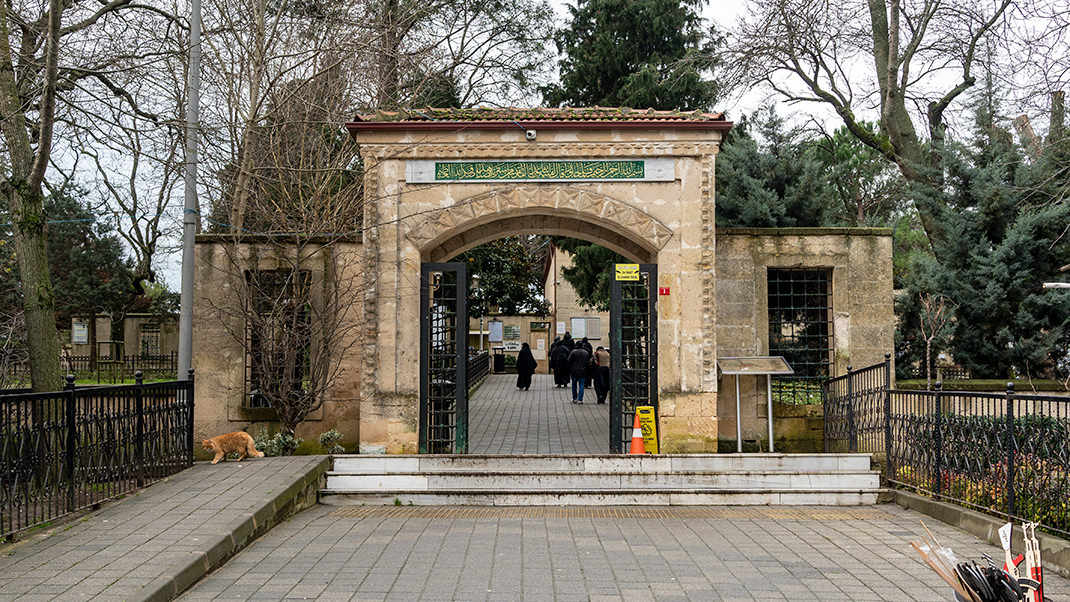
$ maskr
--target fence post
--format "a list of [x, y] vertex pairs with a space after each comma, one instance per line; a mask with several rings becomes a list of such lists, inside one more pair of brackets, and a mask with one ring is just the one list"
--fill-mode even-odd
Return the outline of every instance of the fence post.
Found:
[[891, 424], [892, 420], [891, 401], [891, 354], [886, 352], [884, 366], [885, 371], [884, 394], [884, 401], [885, 427], [884, 431], [885, 445], [885, 459], [886, 481], [889, 482], [894, 478], [894, 471], [892, 463], [892, 428]]
[[76, 415], [75, 384], [75, 378], [73, 374], [68, 374], [65, 378], [65, 419], [66, 425], [65, 466], [64, 470], [68, 485], [67, 498], [67, 512], [73, 511], [75, 507], [75, 493], [77, 485], [75, 475]]
[[188, 412], [187, 421], [187, 461], [191, 466], [193, 462], [194, 438], [194, 369], [190, 368], [188, 372], [187, 397], [187, 408]]
[[1006, 466], [1007, 474], [1006, 484], [1007, 498], [1007, 506], [1006, 510], [1008, 519], [1016, 514], [1016, 497], [1014, 487], [1016, 459], [1015, 416], [1013, 400], [1014, 390], [1014, 382], [1008, 382], [1006, 386], [1006, 418], [1007, 422], [1006, 433], [1006, 456], [1007, 462]]
[[136, 424], [135, 443], [135, 455], [136, 467], [135, 472], [138, 487], [143, 487], [145, 481], [146, 465], [144, 451], [145, 428], [144, 419], [145, 410], [144, 406], [143, 385], [143, 373], [139, 370], [134, 373], [135, 383], [135, 420]]
[[831, 452], [831, 425], [830, 421], [832, 413], [831, 405], [829, 401], [830, 395], [830, 378], [822, 381], [821, 385], [822, 391], [823, 438], [824, 440], [824, 450], [826, 454]]
[[942, 495], [943, 466], [943, 433], [942, 424], [943, 420], [942, 415], [942, 381], [935, 382], [934, 402], [934, 422], [935, 468], [936, 476], [934, 488], [934, 493], [938, 496]]
[[855, 422], [854, 413], [853, 380], [852, 375], [852, 365], [847, 365], [847, 415], [849, 443], [849, 453], [857, 453], [857, 448], [858, 436]]

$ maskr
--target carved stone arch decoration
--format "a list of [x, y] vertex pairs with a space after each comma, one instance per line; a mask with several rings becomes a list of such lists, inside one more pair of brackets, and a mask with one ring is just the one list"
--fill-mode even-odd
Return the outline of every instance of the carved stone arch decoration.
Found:
[[507, 235], [529, 233], [560, 234], [601, 244], [637, 262], [656, 262], [657, 253], [671, 238], [673, 233], [670, 228], [649, 214], [631, 205], [597, 192], [569, 186], [529, 186], [499, 188], [465, 199], [451, 206], [411, 216], [402, 221], [404, 234], [421, 252], [424, 261], [444, 261], [478, 245]]

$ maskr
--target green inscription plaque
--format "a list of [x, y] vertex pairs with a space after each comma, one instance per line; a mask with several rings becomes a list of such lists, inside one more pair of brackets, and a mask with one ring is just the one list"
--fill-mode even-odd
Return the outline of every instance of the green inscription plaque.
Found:
[[584, 180], [643, 179], [645, 175], [645, 163], [639, 159], [631, 161], [538, 161], [494, 162], [435, 162], [435, 181], [466, 180]]

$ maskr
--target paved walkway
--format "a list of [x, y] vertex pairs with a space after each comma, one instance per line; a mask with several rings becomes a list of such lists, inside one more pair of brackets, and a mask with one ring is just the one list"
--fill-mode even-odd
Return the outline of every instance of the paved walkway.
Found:
[[203, 462], [125, 499], [106, 505], [104, 509], [13, 545], [0, 545], [0, 601], [89, 600], [99, 602], [124, 600], [169, 599], [291, 512], [313, 502], [326, 464], [325, 456], [298, 457], [251, 459], [239, 463], [231, 461], [213, 465]]
[[609, 404], [597, 404], [595, 390], [586, 391], [583, 405], [571, 404], [571, 388], [554, 388], [552, 375], [535, 374], [529, 391], [521, 391], [516, 388], [516, 374], [489, 375], [469, 401], [469, 451], [474, 454], [609, 454]]
[[[1001, 550], [948, 526], [892, 504], [868, 507], [470, 508], [428, 507], [314, 508], [279, 526], [184, 595], [181, 600], [460, 601], [822, 601], [952, 601], [951, 588], [921, 562], [908, 543], [923, 531], [918, 521], [923, 518], [940, 542], [963, 558], [980, 561], [981, 553], [1001, 557]], [[1050, 575], [1045, 593], [1055, 602], [1070, 601], [1070, 582]]]

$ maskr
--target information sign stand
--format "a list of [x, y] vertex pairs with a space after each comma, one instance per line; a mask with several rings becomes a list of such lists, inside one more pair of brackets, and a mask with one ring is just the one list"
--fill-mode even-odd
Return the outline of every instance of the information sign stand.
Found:
[[729, 357], [717, 359], [717, 365], [721, 375], [735, 375], [736, 401], [736, 418], [737, 452], [742, 453], [742, 426], [739, 379], [740, 375], [767, 375], [767, 401], [768, 411], [767, 416], [769, 444], [769, 451], [774, 452], [772, 395], [771, 388], [771, 377], [775, 375], [792, 375], [794, 371], [782, 356], [756, 356], [754, 357]]

